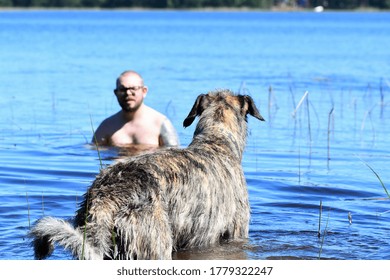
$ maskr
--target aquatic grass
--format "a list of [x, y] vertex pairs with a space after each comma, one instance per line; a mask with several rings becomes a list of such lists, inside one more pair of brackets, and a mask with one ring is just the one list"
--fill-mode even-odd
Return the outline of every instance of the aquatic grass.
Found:
[[44, 196], [42, 191], [42, 216], [44, 216]]
[[351, 212], [348, 212], [348, 219], [350, 226], [352, 223], [352, 216]]
[[355, 96], [352, 100], [353, 109], [354, 115], [353, 113], [354, 117], [354, 136], [356, 136], [357, 126], [357, 99]]
[[100, 166], [100, 170], [104, 169], [103, 168], [103, 166], [102, 159], [100, 153], [100, 149], [98, 143], [95, 133], [95, 130], [94, 129], [91, 114], [90, 116], [90, 120], [91, 128], [95, 142], [96, 147], [98, 155]]
[[299, 144], [298, 153], [298, 180], [300, 186], [301, 183], [301, 157], [300, 146]]
[[89, 197], [87, 192], [86, 197], [86, 204], [85, 219], [83, 233], [83, 240], [82, 249], [81, 258], [83, 261], [85, 254], [86, 237], [87, 220], [88, 214]]
[[28, 217], [28, 221], [29, 229], [31, 229], [31, 225], [30, 212], [30, 206], [28, 196], [27, 190], [26, 192], [26, 197], [27, 207]]
[[245, 81], [241, 81], [239, 88], [237, 92], [239, 94], [243, 94], [243, 95], [247, 93], [248, 91], [249, 93], [249, 89], [246, 87], [246, 83]]
[[309, 93], [310, 92], [306, 91], [300, 100], [295, 108], [296, 109], [292, 112], [292, 116], [295, 120], [296, 114], [297, 112], [300, 107], [305, 99], [305, 97], [306, 99]]
[[[323, 229], [325, 223], [324, 223], [323, 219], [326, 219], [326, 213], [323, 217], [322, 201], [320, 201], [320, 211], [318, 219], [318, 242], [317, 249], [319, 260], [322, 256], [324, 247], [326, 251], [325, 237], [327, 240], [330, 237], [326, 236], [329, 232], [327, 231], [329, 222], [330, 214], [328, 214], [328, 219], [326, 223], [325, 229]], [[294, 108], [296, 107], [294, 117], [296, 113], [298, 118], [294, 118], [295, 122], [300, 121], [301, 116], [306, 117], [305, 113], [306, 109], [310, 114], [309, 110], [309, 106], [312, 106], [311, 100], [314, 100], [314, 98], [309, 99], [309, 94], [305, 92], [308, 95], [301, 97], [304, 99], [297, 107], [295, 102], [293, 93], [291, 92], [293, 98]], [[337, 112], [333, 106], [328, 113], [328, 162], [330, 159], [330, 145], [333, 149], [334, 142], [330, 143], [332, 139], [332, 121], [334, 126], [334, 122], [335, 110], [336, 112], [336, 116], [339, 116], [338, 111]], [[362, 124], [363, 124], [363, 130], [366, 123], [366, 131], [369, 126], [369, 120], [376, 125], [375, 121], [377, 120], [378, 116], [378, 111], [374, 110], [374, 108], [379, 109], [378, 103], [366, 112], [365, 118]], [[359, 129], [359, 119], [362, 120], [359, 116], [356, 124], [357, 108], [357, 104], [361, 105], [355, 97], [352, 102], [352, 106], [353, 112], [355, 116], [355, 134]], [[377, 178], [381, 184], [386, 194], [390, 198], [389, 192], [379, 174], [372, 167], [365, 163], [370, 170]], [[299, 145], [299, 181], [301, 180], [301, 176], [306, 177], [304, 171], [301, 173], [301, 159], [303, 163], [305, 157], [304, 153], [301, 158], [301, 145]], [[270, 117], [274, 117], [273, 112], [275, 112], [272, 101], [272, 97], [274, 96], [273, 90], [270, 86], [270, 90], [273, 92], [269, 96], [269, 106], [271, 113]], [[101, 169], [103, 165], [102, 160], [100, 153], [100, 147], [96, 144]], [[95, 141], [97, 142], [94, 129], [91, 117], [91, 126]], [[112, 241], [115, 246], [115, 233], [113, 229], [112, 234]], [[44, 215], [44, 198], [42, 193], [42, 212]], [[86, 240], [86, 230], [87, 221], [85, 221], [84, 236], [84, 240]], [[29, 225], [30, 228], [30, 206], [28, 205]], [[29, 205], [29, 200], [27, 192], [26, 191], [26, 199]], [[308, 123], [310, 132], [310, 115], [308, 115], [309, 122]], [[256, 156], [256, 170], [258, 163], [258, 159]], [[307, 105], [306, 108], [299, 108], [303, 106]], [[300, 141], [299, 136], [297, 136], [297, 140]], [[349, 219], [351, 225], [352, 220], [353, 219]], [[313, 103], [317, 106], [319, 104]], [[298, 110], [302, 110], [299, 113]], [[321, 247], [319, 245], [321, 241]], [[340, 112], [343, 110], [341, 108]], [[302, 164], [302, 169], [304, 168]], [[363, 109], [363, 113], [365, 112]], [[359, 114], [360, 116], [363, 114]], [[77, 196], [76, 199], [77, 202]]]
[[292, 87], [290, 84], [289, 89], [289, 91], [291, 95], [293, 106], [293, 108], [296, 108], [296, 105], [294, 92]]
[[[295, 124], [294, 133], [294, 137], [295, 139], [295, 134], [297, 118], [296, 117], [298, 111], [301, 106], [306, 99], [306, 107], [308, 118], [308, 126], [310, 142], [311, 144], [311, 137], [310, 120], [309, 105], [308, 98], [309, 92], [305, 91], [304, 95], [302, 96], [297, 105], [296, 106], [295, 97], [292, 89], [290, 86], [290, 92], [292, 97], [292, 101], [294, 110], [291, 115], [294, 120], [294, 126]], [[299, 140], [298, 155], [298, 177], [299, 185], [301, 182], [301, 145]], [[310, 144], [310, 148], [311, 150], [311, 146]]]
[[57, 100], [55, 91], [54, 90], [51, 94], [52, 104], [52, 111], [55, 112], [56, 110], [56, 106]]
[[[312, 136], [311, 116], [310, 110], [310, 107], [312, 107], [313, 111], [314, 112], [317, 119], [318, 125], [319, 128], [319, 123], [320, 123], [318, 115], [312, 103], [310, 102], [309, 97], [309, 93], [310, 92], [306, 91], [305, 92], [292, 113], [292, 116], [294, 120], [296, 119], [296, 115], [299, 109], [305, 101], [306, 112], [307, 118], [307, 123], [309, 138], [310, 148], [311, 150]], [[295, 104], [295, 100], [293, 100], [294, 106]]]
[[320, 248], [319, 252], [318, 259], [321, 259], [321, 255], [323, 250], [323, 246], [325, 241], [325, 237], [327, 232], [329, 221], [330, 216], [330, 212], [329, 210], [327, 219], [326, 223], [325, 228], [323, 231], [322, 239], [320, 244]]
[[383, 78], [381, 78], [380, 81], [380, 85], [379, 89], [380, 95], [380, 106], [381, 104], [380, 109], [381, 107], [380, 112], [380, 118], [383, 119], [384, 108], [385, 104], [384, 101], [383, 84]]
[[272, 122], [271, 115], [272, 101], [272, 97], [273, 93], [272, 86], [269, 86], [268, 93], [268, 118], [270, 125]]
[[[295, 109], [296, 107], [295, 95], [293, 89], [290, 84], [289, 89], [291, 97], [291, 100], [293, 108]], [[297, 119], [294, 117], [293, 116], [294, 122], [294, 128], [293, 141], [295, 141], [296, 137], [297, 123]]]
[[268, 121], [271, 127], [274, 117], [275, 117], [277, 112], [279, 109], [279, 108], [276, 102], [276, 98], [275, 93], [272, 87], [273, 86], [269, 86], [268, 93]]
[[369, 118], [370, 123], [371, 127], [372, 135], [373, 139], [372, 140], [374, 143], [376, 138], [376, 133], [372, 118], [372, 112], [375, 108], [378, 105], [374, 104], [370, 109], [365, 112], [362, 122], [361, 127], [361, 135], [362, 135], [365, 128], [367, 118]]
[[320, 200], [319, 213], [319, 217], [318, 232], [318, 238], [320, 238], [321, 234], [321, 226], [322, 210], [322, 200]]
[[389, 199], [390, 199], [390, 194], [381, 178], [377, 172], [366, 162], [364, 160], [360, 159], [374, 174], [376, 176], [384, 190]]
[[[330, 215], [330, 211], [329, 210], [325, 228], [323, 231], [322, 238], [320, 242], [320, 245], [318, 259], [321, 259], [321, 256], [325, 240], [325, 237], [327, 232]], [[319, 211], [319, 220], [318, 231], [317, 236], [319, 240], [321, 237], [321, 231], [322, 215], [323, 209], [322, 200], [320, 200]]]
[[[376, 131], [374, 125], [375, 122], [372, 117], [374, 109], [378, 106], [380, 107], [379, 110], [379, 117], [382, 121], [384, 117], [385, 108], [388, 104], [389, 103], [385, 103], [384, 85], [383, 78], [381, 78], [379, 84], [379, 101], [374, 100], [375, 97], [373, 97], [372, 88], [370, 84], [368, 84], [366, 93], [365, 93], [363, 97], [364, 101], [367, 105], [368, 108], [366, 109], [361, 125], [360, 130], [362, 135], [366, 127], [367, 118], [369, 121], [372, 133], [372, 141], [375, 142], [376, 138]], [[385, 81], [388, 87], [389, 85], [390, 88], [390, 82], [386, 79]]]
[[309, 98], [307, 95], [306, 102], [307, 118], [308, 126], [309, 140], [310, 146], [311, 148], [312, 138], [311, 128], [310, 111], [309, 102]]
[[[327, 161], [328, 167], [329, 169], [330, 153], [330, 142], [331, 126], [331, 122], [333, 115], [334, 108], [333, 106], [328, 115], [328, 124], [327, 141]], [[334, 120], [333, 118], [333, 122], [334, 124]]]
[[[85, 257], [85, 253], [86, 237], [87, 223], [88, 213], [89, 197], [87, 192], [86, 199], [86, 203], [85, 220], [83, 232], [83, 241], [82, 248], [81, 259], [84, 259]], [[103, 166], [102, 159], [100, 154], [100, 150], [93, 125], [92, 118], [90, 114], [90, 121], [92, 132], [94, 136], [95, 143], [98, 155], [100, 166], [100, 170], [104, 169], [103, 168]]]

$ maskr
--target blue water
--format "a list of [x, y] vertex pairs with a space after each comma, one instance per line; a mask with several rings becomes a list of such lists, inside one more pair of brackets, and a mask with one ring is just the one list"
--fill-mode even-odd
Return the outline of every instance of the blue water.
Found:
[[[106, 117], [119, 109], [112, 91], [117, 75], [127, 69], [135, 69], [142, 74], [149, 89], [146, 103], [167, 115], [176, 127], [183, 147], [189, 145], [195, 125], [184, 130], [182, 123], [198, 94], [219, 88], [226, 88], [252, 95], [267, 123], [262, 123], [250, 118], [248, 141], [243, 161], [244, 170], [247, 180], [252, 211], [249, 241], [245, 244], [229, 244], [221, 247], [179, 253], [174, 258], [214, 259], [390, 259], [390, 201], [380, 181], [366, 164], [373, 168], [390, 192], [390, 173], [388, 167], [390, 152], [388, 136], [390, 132], [390, 14], [385, 12], [359, 13], [337, 12], [315, 13], [244, 12], [76, 11], [0, 11], [0, 259], [33, 259], [33, 252], [26, 237], [30, 224], [43, 215], [71, 218], [81, 197], [99, 171], [99, 160], [96, 150], [88, 146], [93, 129]], [[107, 165], [126, 152], [116, 149], [102, 150], [103, 163]], [[51, 259], [71, 259], [70, 255], [58, 248]], [[319, 217], [320, 201], [322, 205], [321, 221]], [[307, 97], [298, 105], [306, 91]], [[349, 212], [352, 216], [352, 224], [348, 218]]]

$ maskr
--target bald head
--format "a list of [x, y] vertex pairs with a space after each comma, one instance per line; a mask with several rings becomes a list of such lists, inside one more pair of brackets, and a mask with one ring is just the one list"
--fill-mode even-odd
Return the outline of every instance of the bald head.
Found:
[[144, 82], [143, 79], [140, 74], [132, 70], [127, 70], [120, 74], [121, 75], [117, 78], [116, 83], [117, 89], [122, 83], [122, 82], [124, 79], [134, 81], [132, 82], [136, 84], [139, 86], [144, 86]]

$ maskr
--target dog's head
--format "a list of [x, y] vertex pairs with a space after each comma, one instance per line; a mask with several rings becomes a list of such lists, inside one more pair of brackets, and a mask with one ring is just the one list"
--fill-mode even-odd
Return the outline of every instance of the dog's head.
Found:
[[253, 100], [250, 96], [246, 95], [236, 95], [232, 92], [228, 90], [223, 90], [221, 91], [213, 92], [206, 94], [202, 94], [198, 96], [191, 110], [186, 118], [183, 123], [183, 127], [187, 127], [191, 125], [197, 116], [199, 116], [208, 108], [212, 106], [216, 103], [220, 103], [222, 109], [225, 105], [225, 107], [230, 107], [236, 110], [246, 119], [248, 114], [258, 119], [258, 120], [265, 121], [261, 115]]

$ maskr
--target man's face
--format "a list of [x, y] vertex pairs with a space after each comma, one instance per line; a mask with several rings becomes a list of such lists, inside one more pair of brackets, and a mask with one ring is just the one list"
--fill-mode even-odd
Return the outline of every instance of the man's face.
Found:
[[147, 93], [147, 87], [144, 86], [142, 80], [136, 75], [132, 74], [128, 74], [123, 76], [119, 78], [115, 92], [118, 102], [122, 109], [127, 112], [133, 112], [137, 111], [142, 104], [145, 97]]

